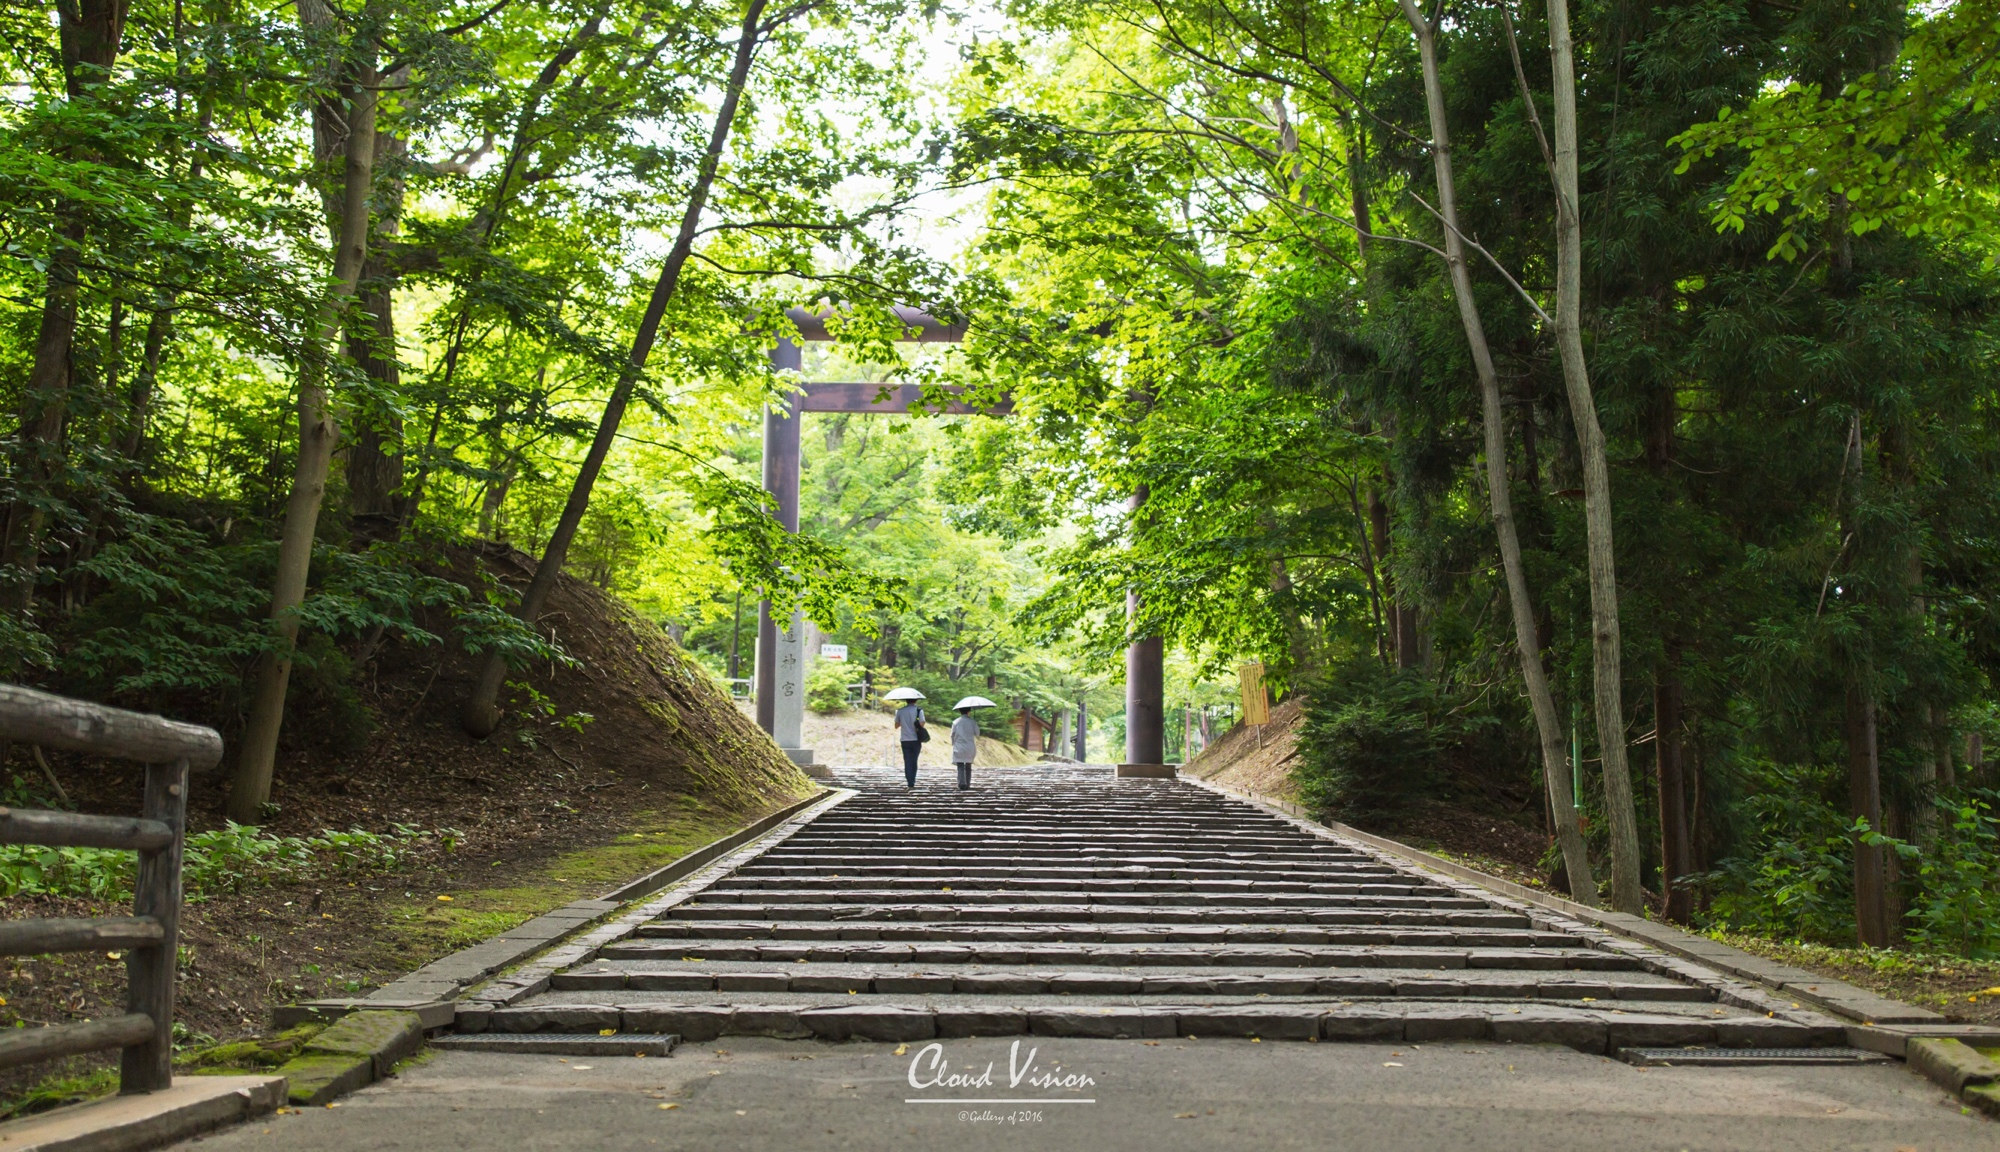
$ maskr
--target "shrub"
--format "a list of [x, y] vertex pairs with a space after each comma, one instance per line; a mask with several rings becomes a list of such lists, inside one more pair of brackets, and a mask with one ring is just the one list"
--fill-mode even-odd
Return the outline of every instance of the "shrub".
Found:
[[1717, 925], [1765, 937], [1831, 942], [1853, 938], [1851, 826], [1838, 807], [1824, 799], [1822, 773], [1802, 766], [1750, 760], [1744, 767], [1753, 832], [1736, 853], [1717, 862], [1715, 869], [1700, 879], [1714, 893], [1708, 913]]
[[[386, 835], [355, 829], [344, 832], [327, 831], [310, 838], [265, 836], [255, 827], [231, 823], [222, 828], [188, 835], [184, 848], [183, 881], [187, 897], [195, 899], [276, 883], [303, 881], [360, 870], [389, 871], [407, 862], [411, 854], [433, 847], [450, 852], [463, 834], [451, 829], [424, 830], [399, 823]], [[131, 898], [136, 856], [131, 852], [96, 848], [49, 848], [27, 845], [0, 845], [0, 897], [19, 895], [50, 895], [114, 900]]]
[[844, 663], [830, 662], [817, 662], [809, 675], [806, 687], [806, 705], [814, 712], [824, 714], [840, 713], [848, 709], [848, 685], [856, 676], [856, 672]]
[[2000, 958], [2000, 822], [1995, 821], [1991, 801], [2000, 799], [1991, 792], [1940, 796], [1937, 801], [1940, 823], [1937, 838], [1928, 851], [1915, 852], [1920, 892], [1907, 912], [1909, 941], [1929, 950], [1982, 959]]
[[1301, 757], [1293, 775], [1306, 805], [1356, 823], [1393, 823], [1410, 812], [1421, 800], [1437, 795], [1443, 782], [1440, 760], [1457, 727], [1440, 715], [1429, 682], [1418, 675], [1387, 675], [1371, 659], [1344, 670], [1339, 677], [1309, 688], [1299, 743]]

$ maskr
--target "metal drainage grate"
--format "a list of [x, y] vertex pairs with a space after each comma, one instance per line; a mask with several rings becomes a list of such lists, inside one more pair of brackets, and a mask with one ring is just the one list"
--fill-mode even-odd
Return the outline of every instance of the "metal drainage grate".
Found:
[[1637, 1066], [1839, 1065], [1852, 1065], [1887, 1062], [1890, 1058], [1880, 1053], [1849, 1047], [1816, 1047], [1812, 1048], [1620, 1048], [1617, 1057]]
[[451, 1050], [604, 1057], [627, 1056], [668, 1056], [680, 1038], [671, 1034], [616, 1034], [608, 1036], [584, 1034], [532, 1034], [479, 1033], [443, 1035], [431, 1041], [434, 1046]]

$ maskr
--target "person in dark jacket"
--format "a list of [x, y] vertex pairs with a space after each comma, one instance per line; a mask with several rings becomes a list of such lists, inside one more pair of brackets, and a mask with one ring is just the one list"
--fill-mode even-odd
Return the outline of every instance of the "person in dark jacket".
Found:
[[925, 713], [915, 700], [907, 700], [895, 712], [894, 723], [902, 750], [907, 788], [914, 789], [922, 743], [920, 731], [925, 719]]

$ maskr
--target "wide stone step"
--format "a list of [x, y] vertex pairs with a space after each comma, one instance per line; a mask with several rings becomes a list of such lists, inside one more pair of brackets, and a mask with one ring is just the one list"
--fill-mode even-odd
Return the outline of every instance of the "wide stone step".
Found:
[[[1090, 921], [1101, 923], [1206, 924], [1218, 921], [1212, 912], [1192, 908], [1103, 904], [1000, 904], [978, 905], [933, 904], [735, 903], [690, 901], [669, 910], [672, 919], [781, 920], [858, 922], [876, 920], [984, 922], [995, 923], [1052, 923]], [[1227, 921], [1245, 924], [1361, 924], [1515, 928], [1529, 927], [1526, 916], [1495, 909], [1450, 909], [1420, 910], [1386, 907], [1363, 909], [1319, 906], [1290, 908], [1244, 907], [1231, 908]]]
[[1303, 927], [1284, 925], [1198, 924], [1175, 926], [1117, 925], [1081, 923], [1042, 925], [900, 922], [860, 925], [842, 922], [734, 921], [662, 921], [641, 924], [634, 935], [641, 938], [736, 940], [973, 941], [1076, 943], [1240, 943], [1394, 945], [1441, 948], [1577, 948], [1577, 939], [1561, 933], [1530, 930], [1360, 927]]
[[1237, 894], [1257, 896], [1278, 894], [1319, 893], [1330, 895], [1408, 896], [1447, 898], [1445, 890], [1418, 881], [1355, 883], [1320, 883], [1275, 879], [1185, 879], [1154, 877], [1035, 877], [996, 875], [977, 876], [941, 871], [905, 876], [732, 876], [723, 892], [776, 891], [806, 895], [822, 893], [937, 891], [1071, 892], [1139, 894], [1158, 893]]
[[596, 953], [603, 960], [681, 960], [695, 962], [923, 964], [1086, 965], [1151, 967], [1508, 969], [1522, 971], [1639, 971], [1637, 960], [1618, 953], [1581, 949], [1459, 949], [1383, 946], [1249, 944], [1087, 944], [914, 942], [729, 942], [641, 939], [608, 944]]
[[855, 871], [871, 867], [894, 869], [934, 867], [946, 859], [955, 867], [1029, 868], [1044, 870], [1144, 867], [1154, 869], [1239, 871], [1257, 874], [1279, 874], [1296, 871], [1311, 876], [1342, 877], [1401, 877], [1405, 874], [1372, 861], [1347, 861], [1304, 854], [1226, 856], [1203, 852], [1091, 853], [1071, 852], [1053, 856], [1043, 853], [1025, 856], [1009, 848], [972, 849], [961, 847], [903, 851], [837, 852], [768, 852], [756, 861], [759, 868], [801, 868], [807, 870]]
[[[1221, 910], [1286, 908], [1291, 907], [1443, 910], [1473, 910], [1489, 907], [1480, 901], [1462, 897], [1411, 893], [1395, 894], [1242, 891], [1192, 892], [1177, 891], [1137, 892], [1108, 886], [1101, 890], [1071, 888], [1034, 892], [1002, 888], [942, 885], [928, 891], [947, 896], [954, 906], [1032, 904], [1202, 907], [1218, 913], [1215, 918], [1225, 918]], [[720, 884], [704, 892], [695, 903], [758, 901], [776, 905], [799, 904], [904, 904], [915, 894], [912, 890], [852, 887], [815, 891], [751, 888]]]
[[802, 861], [772, 856], [733, 872], [739, 885], [748, 882], [789, 882], [806, 878], [854, 880], [928, 878], [942, 874], [981, 880], [1249, 880], [1253, 882], [1301, 882], [1305, 884], [1399, 884], [1403, 886], [1425, 886], [1429, 883], [1381, 868], [1291, 868], [1287, 866], [1189, 866], [1185, 864], [1134, 864], [1120, 860], [1080, 860], [1066, 864], [1027, 864], [1005, 860], [952, 860], [949, 865], [923, 861], [894, 864], [856, 858]]
[[1598, 979], [1498, 970], [1433, 970], [1370, 966], [1366, 974], [1313, 969], [1218, 972], [1213, 969], [1070, 969], [997, 965], [979, 970], [909, 966], [703, 964], [671, 965], [598, 961], [554, 976], [550, 987], [559, 991], [756, 992], [840, 994], [1081, 995], [1170, 996], [1174, 997], [1261, 996], [1357, 998], [1462, 998], [1576, 1001], [1710, 1002], [1704, 991], [1669, 981], [1629, 977]]
[[732, 1035], [898, 1042], [969, 1037], [1027, 1035], [1106, 1038], [1245, 1037], [1274, 1040], [1402, 1042], [1483, 1041], [1559, 1043], [1600, 1054], [1616, 1048], [1715, 1045], [1734, 1047], [1801, 1047], [1845, 1044], [1844, 1030], [1743, 1014], [1705, 1016], [1529, 1003], [1518, 1005], [1416, 1000], [1310, 1004], [1135, 1005], [1079, 1002], [1044, 1004], [1006, 999], [954, 1004], [793, 1000], [780, 1002], [550, 1004], [460, 1012], [460, 1031], [532, 1034], [668, 1033], [699, 1042]]

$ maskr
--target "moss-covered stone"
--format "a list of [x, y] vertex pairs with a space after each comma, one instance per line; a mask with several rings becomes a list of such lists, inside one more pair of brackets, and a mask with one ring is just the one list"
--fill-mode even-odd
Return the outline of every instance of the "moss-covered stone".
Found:
[[326, 1055], [365, 1057], [372, 1059], [375, 1077], [386, 1074], [396, 1062], [414, 1053], [422, 1045], [423, 1031], [420, 1019], [414, 1012], [387, 1010], [369, 1010], [349, 1013], [311, 1039], [303, 1051], [305, 1056]]
[[288, 1079], [289, 1100], [295, 1105], [314, 1106], [326, 1104], [338, 1097], [365, 1086], [375, 1079], [374, 1065], [371, 1057], [307, 1053], [284, 1064], [280, 1070]]
[[1965, 1103], [1993, 1117], [2000, 1118], [2000, 1085], [1987, 1085], [1968, 1088], [1961, 1096]]
[[298, 1055], [303, 1049], [325, 1026], [320, 1024], [305, 1024], [288, 1030], [275, 1036], [262, 1036], [218, 1044], [197, 1050], [185, 1057], [183, 1062], [198, 1068], [265, 1068], [279, 1066]]

